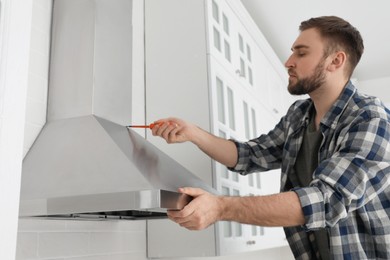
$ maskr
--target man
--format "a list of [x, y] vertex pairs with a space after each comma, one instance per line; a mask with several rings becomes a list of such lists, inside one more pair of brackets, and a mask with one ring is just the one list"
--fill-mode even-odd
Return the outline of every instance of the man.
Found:
[[300, 34], [292, 46], [292, 54], [285, 63], [289, 76], [288, 91], [294, 95], [308, 94], [310, 99], [295, 102], [273, 130], [266, 134], [244, 143], [233, 140], [224, 140], [180, 119], [172, 118], [156, 121], [160, 124], [152, 129], [153, 135], [161, 136], [169, 143], [191, 141], [212, 158], [241, 174], [280, 168], [282, 172], [281, 193], [267, 196], [236, 197], [216, 196], [199, 189], [189, 187], [181, 188], [180, 192], [193, 196], [194, 200], [182, 210], [169, 212], [169, 218], [189, 230], [203, 229], [219, 220], [232, 221], [263, 226], [283, 226], [294, 256], [298, 259], [390, 259], [390, 113], [378, 99], [360, 94], [349, 80], [363, 52], [363, 42], [359, 32], [345, 20], [332, 16], [308, 19], [300, 24]]

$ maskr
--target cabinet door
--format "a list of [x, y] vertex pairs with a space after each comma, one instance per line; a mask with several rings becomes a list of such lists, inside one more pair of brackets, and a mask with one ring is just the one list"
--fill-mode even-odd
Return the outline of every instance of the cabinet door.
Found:
[[[225, 68], [230, 75], [242, 85], [242, 87], [250, 91], [256, 91], [260, 93], [257, 97], [259, 102], [263, 103], [267, 107], [270, 105], [268, 84], [268, 72], [267, 67], [270, 66], [268, 59], [262, 51], [260, 43], [256, 40], [256, 36], [243, 22], [251, 18], [246, 11], [239, 10], [239, 6], [232, 8], [227, 0], [210, 0], [206, 2], [207, 12], [206, 17], [207, 21], [208, 43], [208, 54], [214, 57], [217, 62]], [[245, 13], [248, 17], [244, 20], [241, 16]]]
[[[246, 140], [254, 138], [270, 129], [274, 126], [269, 124], [271, 116], [261, 103], [252, 95], [251, 91], [246, 90], [227, 70], [216, 61], [214, 57], [210, 56], [210, 82], [212, 102], [212, 109], [213, 133], [223, 138], [232, 138], [238, 140]], [[270, 230], [263, 227], [224, 221], [217, 223], [218, 241], [220, 254], [223, 255], [235, 252], [255, 250], [283, 245], [285, 244], [284, 235], [280, 228]], [[264, 179], [262, 178], [263, 173], [254, 173], [246, 176], [242, 176], [234, 172], [229, 171], [226, 167], [214, 161], [214, 174], [215, 186], [222, 194], [230, 196], [252, 196], [266, 194], [267, 187], [274, 187], [273, 191], [277, 192], [279, 189], [279, 182], [280, 175], [278, 171], [268, 172], [273, 177]]]
[[228, 8], [224, 0], [206, 0], [206, 9], [207, 31], [208, 53], [218, 60], [219, 63], [230, 70], [229, 73], [234, 73], [234, 67], [233, 62], [235, 62], [234, 56], [236, 55], [236, 42], [234, 41], [235, 29], [237, 22], [233, 12]]
[[[146, 123], [150, 123], [158, 119], [173, 116], [189, 121], [208, 131], [210, 130], [209, 105], [209, 93], [207, 65], [205, 10], [205, 1], [159, 0], [145, 0], [145, 98], [146, 108], [145, 119]], [[148, 258], [215, 256], [215, 235], [214, 224], [205, 230], [194, 232], [183, 228], [169, 220], [150, 220], [147, 225], [148, 239]], [[147, 139], [162, 151], [181, 164], [208, 184], [212, 184], [211, 159], [191, 143], [168, 145], [163, 139], [152, 136], [151, 131], [147, 129], [146, 134]]]
[[256, 61], [259, 57], [255, 50], [256, 45], [254, 40], [251, 35], [242, 24], [240, 20], [236, 15], [235, 10], [231, 9], [225, 0], [212, 0], [207, 1], [208, 35], [208, 53], [215, 57], [219, 63], [225, 67], [229, 72], [245, 86], [250, 87], [254, 87], [256, 78], [255, 71]]
[[267, 78], [269, 91], [270, 95], [269, 94], [270, 106], [270, 111], [273, 117], [277, 120], [286, 113], [288, 108], [290, 104], [290, 100], [287, 96], [289, 95], [287, 88], [287, 83], [282, 80], [275, 70], [270, 66], [267, 70]]

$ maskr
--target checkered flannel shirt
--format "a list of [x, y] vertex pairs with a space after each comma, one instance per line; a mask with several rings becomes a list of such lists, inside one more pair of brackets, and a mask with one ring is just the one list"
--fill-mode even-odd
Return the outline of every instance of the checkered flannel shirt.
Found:
[[390, 259], [390, 113], [378, 99], [360, 94], [350, 81], [349, 81], [340, 96], [321, 121], [320, 130], [324, 136], [319, 151], [319, 164], [313, 175], [313, 180], [308, 187], [300, 187], [292, 182], [292, 189], [286, 185], [288, 175], [295, 175], [294, 164], [300, 148], [305, 128], [308, 122], [309, 112], [313, 104], [310, 99], [297, 101], [290, 107], [287, 113], [269, 133], [247, 142], [234, 141], [238, 150], [238, 164], [231, 170], [244, 174], [281, 168], [281, 191], [294, 190], [299, 198], [306, 222], [304, 226], [285, 227], [286, 236], [296, 259], [313, 259], [318, 252], [309, 234], [314, 230], [325, 227], [329, 233], [330, 254], [333, 259]]

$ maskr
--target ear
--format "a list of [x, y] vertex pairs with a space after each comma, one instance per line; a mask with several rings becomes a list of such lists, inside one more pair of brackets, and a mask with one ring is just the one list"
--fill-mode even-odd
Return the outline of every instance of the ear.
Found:
[[332, 57], [331, 63], [328, 66], [328, 70], [332, 72], [344, 67], [345, 63], [346, 65], [347, 56], [346, 58], [346, 53], [342, 51], [339, 51], [330, 56]]

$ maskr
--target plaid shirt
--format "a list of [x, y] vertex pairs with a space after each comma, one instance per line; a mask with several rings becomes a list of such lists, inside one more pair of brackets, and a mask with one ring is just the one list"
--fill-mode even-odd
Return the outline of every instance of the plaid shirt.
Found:
[[[308, 187], [299, 187], [297, 183], [292, 183], [292, 188], [299, 197], [306, 222], [305, 226], [285, 227], [285, 234], [296, 259], [313, 259], [318, 252], [310, 234], [316, 229], [326, 228], [329, 234], [330, 254], [333, 259], [390, 259], [390, 113], [378, 99], [360, 94], [350, 81], [337, 100], [321, 121], [320, 128], [323, 138], [319, 151], [319, 164], [313, 175], [313, 180]], [[309, 112], [313, 105], [311, 99], [296, 101], [272, 131], [267, 134], [244, 143], [235, 141], [238, 151], [238, 164], [231, 170], [244, 174], [259, 171], [281, 168], [281, 192], [291, 189], [286, 184], [288, 175], [295, 176], [294, 164], [301, 145], [304, 132], [309, 120]]]

